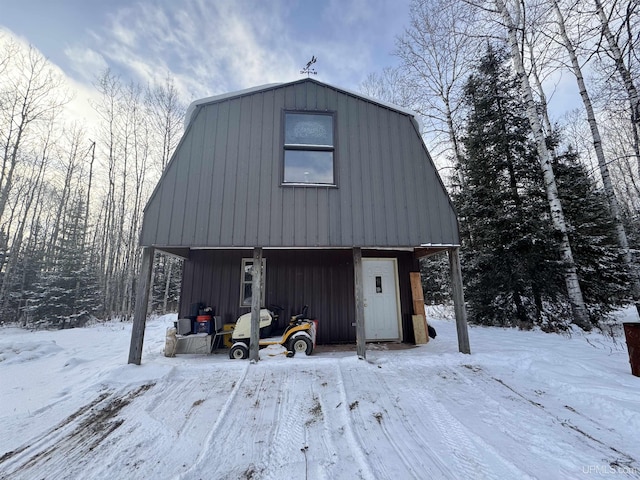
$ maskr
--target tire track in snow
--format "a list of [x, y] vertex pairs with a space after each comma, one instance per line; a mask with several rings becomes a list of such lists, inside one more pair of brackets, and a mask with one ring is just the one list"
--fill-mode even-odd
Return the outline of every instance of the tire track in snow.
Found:
[[275, 418], [274, 427], [270, 435], [270, 443], [265, 452], [260, 470], [266, 475], [260, 478], [280, 480], [284, 476], [290, 476], [294, 478], [301, 478], [305, 468], [304, 459], [300, 450], [307, 444], [307, 438], [304, 426], [306, 421], [306, 399], [308, 395], [308, 391], [300, 389], [297, 384], [306, 386], [306, 381], [297, 382], [300, 373], [297, 369], [279, 370], [279, 384], [278, 406]]
[[[501, 451], [475, 431], [473, 425], [464, 425], [452, 411], [449, 407], [438, 398], [451, 396], [451, 404], [455, 403], [457, 398], [462, 398], [470, 404], [465, 403], [465, 409], [477, 407], [483, 403], [477, 398], [487, 396], [483, 388], [478, 388], [477, 382], [467, 381], [463, 392], [456, 389], [455, 385], [460, 372], [454, 367], [439, 368], [440, 376], [431, 369], [426, 369], [418, 367], [415, 371], [406, 367], [400, 367], [400, 371], [414, 374], [414, 383], [426, 385], [426, 388], [418, 389], [414, 392], [425, 406], [425, 411], [441, 433], [442, 437], [456, 455], [456, 459], [466, 462], [479, 463], [485, 473], [482, 478], [533, 478], [512, 461], [502, 455]], [[528, 445], [525, 437], [517, 440], [518, 445]], [[502, 423], [495, 425], [497, 433], [502, 431]], [[439, 388], [439, 382], [443, 380], [448, 384], [444, 387]], [[516, 420], [512, 432], [517, 432], [518, 421]], [[492, 400], [493, 406], [500, 407], [499, 403]], [[473, 453], [470, 459], [467, 455], [468, 451]], [[516, 414], [507, 413], [517, 419]], [[465, 412], [464, 419], [470, 418]], [[487, 459], [493, 460], [489, 466]], [[492, 439], [496, 434], [492, 433]]]
[[[408, 435], [393, 435], [387, 430], [384, 419], [379, 420], [380, 425], [393, 448], [402, 459], [408, 471], [417, 479], [423, 478], [423, 471], [416, 471], [415, 465], [419, 465], [425, 471], [429, 471], [429, 475], [436, 475], [430, 468], [436, 466], [442, 476], [453, 478], [470, 478], [480, 470], [482, 478], [490, 479], [494, 477], [487, 473], [488, 469], [477, 460], [478, 454], [473, 445], [463, 445], [464, 455], [458, 459], [463, 461], [463, 469], [453, 467], [442, 460], [443, 456], [441, 452], [434, 450], [432, 439], [426, 439], [420, 431], [430, 431], [430, 426], [436, 426], [451, 451], [455, 452], [461, 449], [461, 445], [456, 443], [457, 438], [463, 434], [455, 430], [456, 438], [452, 440], [451, 431], [443, 427], [444, 420], [438, 415], [434, 415], [430, 412], [419, 411], [413, 407], [413, 403], [418, 396], [413, 389], [408, 388], [408, 383], [396, 373], [391, 373], [392, 366], [388, 366], [383, 373], [378, 374], [380, 383], [386, 386], [383, 391], [393, 392], [386, 377], [393, 375], [396, 379], [399, 386], [399, 391], [405, 390], [407, 395], [398, 395], [392, 407], [397, 420], [404, 428]], [[434, 398], [430, 398], [428, 402], [423, 401], [419, 404], [427, 404], [429, 409], [433, 409], [438, 403]], [[426, 429], [416, 429], [409, 419], [426, 426]], [[465, 453], [470, 451], [473, 453], [472, 457], [475, 461], [470, 461]], [[433, 422], [429, 425], [424, 420], [427, 414]], [[411, 402], [405, 404], [402, 398], [412, 398]], [[425, 454], [429, 458], [427, 463], [424, 458]]]
[[80, 476], [89, 460], [90, 454], [124, 423], [124, 419], [118, 417], [121, 410], [130, 404], [137, 396], [153, 387], [153, 383], [142, 385], [135, 389], [102, 394], [84, 408], [85, 412], [80, 409], [48, 432], [38, 437], [14, 456], [8, 458], [12, 461], [0, 464], [1, 468], [10, 467], [0, 478], [16, 479], [21, 478], [29, 479], [35, 477], [38, 469], [46, 466], [47, 474], [56, 477]]
[[[483, 397], [504, 407], [504, 400], [523, 403], [532, 413], [531, 417], [536, 419], [535, 427], [540, 429], [540, 412], [549, 420], [549, 425], [560, 425], [566, 428], [566, 433], [576, 438], [588, 448], [603, 455], [603, 460], [611, 464], [639, 470], [638, 461], [631, 455], [595, 436], [610, 436], [616, 432], [567, 405], [553, 398], [538, 396], [534, 399], [532, 395], [528, 395], [513, 387], [479, 367], [464, 364], [455, 370], [451, 368], [449, 372], [462, 378], [468, 385], [472, 385]], [[519, 431], [515, 434], [520, 441], [527, 442], [527, 438], [522, 436], [521, 431], [530, 428], [523, 423], [521, 415], [514, 415], [509, 408], [504, 408], [503, 416], [508, 415], [512, 420], [514, 424], [519, 426]], [[546, 436], [536, 445], [543, 451], [548, 452], [549, 458], [558, 458], [558, 452], [549, 449], [558, 442], [549, 442]], [[590, 433], [575, 425], [567, 416], [579, 419], [579, 423], [587, 422], [599, 433]], [[584, 457], [584, 464], [593, 463], [593, 458]], [[496, 392], [497, 386], [499, 400], [489, 393]], [[480, 389], [476, 388], [480, 381], [486, 386]], [[580, 454], [587, 453], [581, 449]], [[550, 434], [557, 436], [555, 431]], [[616, 458], [612, 459], [612, 453]], [[520, 408], [518, 412], [523, 413]]]
[[300, 370], [299, 365], [287, 366], [286, 375], [281, 375], [282, 403], [279, 408], [276, 417], [277, 426], [273, 432], [270, 451], [265, 456], [259, 472], [265, 476], [259, 478], [278, 480], [285, 477], [322, 479], [331, 480], [336, 477], [347, 478], [355, 478], [362, 477], [363, 468], [362, 463], [357, 461], [360, 450], [353, 452], [354, 442], [345, 441], [345, 432], [348, 418], [339, 407], [346, 404], [345, 396], [336, 391], [335, 386], [340, 384], [337, 366], [319, 363]]
[[[581, 435], [582, 439], [586, 443], [591, 443], [591, 447], [602, 451], [605, 455], [613, 453], [622, 457], [613, 460], [611, 465], [624, 466], [638, 470], [638, 463], [636, 459], [627, 453], [602, 441], [573, 424], [570, 420], [562, 419], [554, 413], [550, 411], [541, 403], [534, 401], [496, 377], [490, 378], [535, 407], [540, 409], [561, 425]], [[575, 412], [576, 409], [568, 408], [569, 411]], [[619, 461], [623, 465], [618, 465]], [[591, 442], [586, 442], [587, 439]]]
[[[424, 414], [428, 415], [431, 422], [437, 429], [459, 467], [452, 478], [478, 478], [498, 480], [502, 478], [526, 478], [523, 472], [507, 461], [496, 451], [454, 417], [441, 402], [425, 390], [417, 392], [422, 404], [429, 405]], [[496, 474], [495, 466], [491, 466], [486, 462], [487, 452], [491, 452], [495, 458], [502, 462], [507, 470], [506, 474]], [[475, 444], [482, 445], [483, 452], [479, 451]]]
[[[502, 449], [510, 448], [513, 461], [502, 458], [503, 465], [511, 465], [518, 477], [546, 475], [572, 477], [581, 472], [582, 466], [602, 462], [625, 467], [633, 467], [629, 456], [579, 430], [571, 431], [572, 427], [563, 417], [569, 410], [560, 405], [554, 411], [548, 410], [541, 402], [545, 399], [525, 395], [489, 374], [478, 366], [464, 365], [439, 366], [437, 370], [430, 368], [421, 370], [418, 380], [430, 385], [430, 393], [446, 395], [455, 394], [449, 406], [443, 406], [455, 417], [456, 413], [473, 422], [471, 429], [491, 430], [490, 436], [473, 434], [479, 441], [484, 443], [488, 451], [500, 458]], [[577, 448], [569, 452], [562, 445], [575, 445], [576, 438], [587, 448]], [[470, 417], [465, 412], [469, 407], [480, 409], [476, 418]], [[568, 427], [565, 431], [559, 430], [556, 425]], [[612, 451], [620, 454], [611, 460]]]
[[[326, 400], [327, 392], [323, 391], [316, 392], [312, 390], [314, 398], [321, 413], [319, 422], [322, 430], [320, 437], [322, 441], [320, 446], [323, 450], [323, 461], [314, 463], [313, 478], [331, 480], [336, 477], [338, 472], [334, 472], [337, 462], [337, 456], [336, 452], [340, 451], [333, 440], [333, 432], [336, 424], [330, 421], [329, 407]], [[327, 379], [323, 377], [324, 382], [320, 386], [324, 389], [328, 384]], [[312, 419], [311, 422], [318, 422], [318, 419]], [[310, 455], [316, 456], [314, 450]]]
[[[278, 443], [293, 435], [293, 427], [284, 428], [293, 423], [287, 419], [287, 411], [295, 418], [292, 411], [287, 410], [295, 400], [288, 392], [295, 388], [296, 378], [291, 376], [290, 371], [281, 365], [259, 364], [249, 366], [241, 386], [235, 393], [234, 399], [228, 398], [229, 408], [220, 416], [221, 421], [212, 441], [204, 444], [201, 450], [201, 461], [193, 465], [178, 478], [199, 479], [203, 478], [228, 479], [249, 478], [262, 478], [273, 471], [282, 470], [286, 477], [287, 471], [281, 469], [290, 467], [291, 462], [287, 462], [287, 456], [291, 456], [291, 450], [282, 446], [283, 455], [270, 455]], [[235, 400], [240, 396], [246, 397], [236, 403], [241, 407], [235, 407]], [[252, 402], [250, 409], [244, 408]], [[299, 445], [292, 452], [299, 451]]]
[[[383, 386], [379, 392], [388, 392], [366, 404], [363, 399], [357, 408], [353, 409], [353, 414], [359, 417], [361, 428], [366, 431], [369, 424], [367, 439], [371, 441], [379, 431], [382, 435], [369, 453], [369, 457], [380, 470], [380, 476], [387, 478], [424, 478], [426, 473], [431, 478], [500, 478], [493, 475], [490, 467], [483, 462], [481, 453], [464, 438], [466, 431], [453, 425], [448, 429], [446, 412], [439, 412], [440, 418], [427, 411], [438, 402], [433, 398], [419, 400], [422, 387], [414, 388], [409, 387], [420, 383], [415, 380], [415, 371], [399, 375], [392, 365], [386, 364], [384, 368], [378, 364], [379, 369], [370, 369], [357, 372], [358, 377], [357, 381]], [[384, 460], [388, 454], [385, 448], [380, 446], [386, 443], [400, 460], [387, 467]], [[427, 438], [420, 432], [438, 431], [439, 435]], [[419, 430], [414, 424], [421, 424], [425, 427]], [[452, 456], [451, 451], [460, 452], [457, 456]], [[425, 409], [418, 409], [417, 405], [425, 405]], [[368, 375], [370, 379], [363, 379], [363, 375]], [[392, 426], [393, 432], [387, 425]]]
[[174, 478], [181, 480], [187, 478], [191, 475], [209, 458], [207, 454], [212, 448], [216, 436], [225, 422], [227, 415], [230, 410], [235, 399], [247, 376], [251, 364], [248, 361], [246, 366], [243, 370], [240, 377], [235, 383], [224, 405], [218, 414], [216, 421], [210, 431], [194, 463], [184, 472], [179, 474]]
[[[338, 389], [341, 401], [341, 410], [343, 417], [345, 427], [345, 431], [349, 445], [351, 445], [354, 456], [361, 469], [362, 478], [374, 480], [381, 477], [374, 474], [372, 467], [368, 459], [368, 454], [353, 422], [353, 416], [359, 416], [359, 412], [354, 413], [350, 406], [347, 396], [343, 372], [339, 363], [336, 366]], [[384, 465], [380, 465], [380, 470], [385, 473]], [[365, 422], [361, 418], [361, 423]]]
[[27, 443], [16, 449], [5, 453], [0, 458], [0, 466], [3, 470], [8, 467], [11, 468], [21, 463], [26, 463], [31, 455], [31, 457], [39, 452], [46, 450], [48, 445], [55, 444], [71, 434], [76, 426], [76, 421], [86, 417], [91, 410], [98, 407], [109, 399], [114, 393], [105, 391], [88, 404], [81, 407], [54, 427], [39, 435]]

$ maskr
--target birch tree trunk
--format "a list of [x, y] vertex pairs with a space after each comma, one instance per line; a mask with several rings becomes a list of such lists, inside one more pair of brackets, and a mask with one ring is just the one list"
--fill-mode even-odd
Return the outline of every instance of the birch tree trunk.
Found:
[[619, 246], [623, 251], [624, 260], [632, 276], [632, 294], [635, 305], [640, 316], [640, 281], [632, 253], [630, 249], [618, 202], [612, 182], [608, 166], [606, 161], [599, 129], [592, 103], [584, 79], [582, 71], [575, 48], [567, 32], [565, 19], [559, 7], [557, 0], [551, 0], [557, 20], [560, 33], [571, 62], [571, 67], [574, 74], [585, 109], [593, 141], [593, 145], [597, 159], [606, 197], [615, 226]]
[[[503, 20], [507, 30], [511, 54], [515, 70], [520, 79], [521, 93], [524, 99], [528, 119], [535, 138], [541, 170], [543, 175], [546, 194], [554, 227], [560, 235], [560, 253], [565, 266], [564, 274], [568, 297], [570, 302], [573, 315], [573, 323], [585, 330], [591, 330], [591, 324], [580, 285], [569, 239], [563, 209], [559, 199], [555, 177], [552, 167], [550, 152], [547, 147], [542, 125], [537, 113], [534, 101], [532, 88], [526, 71], [517, 36], [517, 32], [521, 16], [518, 11], [515, 21], [507, 7], [504, 0], [495, 0], [495, 5]], [[516, 7], [519, 11], [520, 5], [516, 0]]]
[[638, 141], [640, 126], [640, 96], [633, 80], [632, 73], [626, 64], [621, 50], [614, 35], [609, 26], [609, 19], [604, 11], [601, 0], [594, 0], [596, 11], [602, 27], [602, 33], [606, 40], [609, 47], [609, 54], [614, 61], [616, 70], [620, 76], [627, 94], [631, 111], [631, 121], [633, 129], [634, 145], [638, 167], [640, 170], [640, 146]]

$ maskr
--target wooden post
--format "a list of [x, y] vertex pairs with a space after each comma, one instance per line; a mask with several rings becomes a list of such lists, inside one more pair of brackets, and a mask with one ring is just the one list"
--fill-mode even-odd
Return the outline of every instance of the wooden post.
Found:
[[154, 247], [143, 247], [141, 268], [137, 286], [135, 307], [128, 363], [131, 364], [141, 365], [141, 360], [145, 328], [148, 309], [149, 292], [151, 288], [152, 276], [151, 277], [153, 263], [154, 251]]
[[464, 300], [463, 287], [459, 255], [459, 248], [454, 248], [449, 251], [449, 260], [451, 280], [457, 331], [458, 337], [459, 350], [461, 353], [470, 354], [470, 349], [465, 304]]
[[360, 247], [354, 247], [353, 250], [354, 276], [355, 305], [356, 321], [356, 342], [357, 354], [360, 359], [366, 359], [366, 342], [365, 329], [364, 306], [363, 274], [362, 267], [362, 252]]
[[252, 362], [259, 362], [259, 337], [260, 321], [261, 293], [262, 259], [262, 247], [255, 247], [253, 254], [252, 285], [251, 327], [250, 336], [250, 348], [249, 357]]
[[429, 343], [428, 329], [427, 325], [423, 291], [422, 289], [421, 276], [420, 272], [409, 272], [413, 304], [413, 313], [412, 320], [414, 327], [414, 335], [416, 345]]

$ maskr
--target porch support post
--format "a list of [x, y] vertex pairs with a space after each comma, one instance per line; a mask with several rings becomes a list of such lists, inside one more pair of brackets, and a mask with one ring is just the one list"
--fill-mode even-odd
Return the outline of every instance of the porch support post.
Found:
[[459, 248], [456, 247], [448, 251], [449, 259], [449, 263], [455, 314], [459, 349], [460, 353], [470, 354], [470, 349], [468, 333], [466, 309], [464, 300], [463, 287], [459, 254]]
[[357, 354], [360, 359], [366, 359], [366, 344], [365, 329], [364, 306], [363, 274], [362, 271], [362, 252], [360, 247], [353, 247], [354, 279], [355, 304], [356, 322], [356, 342]]
[[259, 361], [259, 340], [261, 296], [262, 297], [261, 287], [262, 283], [261, 279], [262, 273], [262, 247], [255, 247], [253, 253], [252, 288], [251, 324], [249, 357], [251, 362], [255, 362]]
[[140, 365], [142, 353], [144, 334], [148, 309], [149, 294], [151, 287], [152, 272], [154, 252], [154, 247], [143, 247], [142, 256], [142, 262], [137, 285], [136, 298], [132, 330], [128, 363], [133, 364]]

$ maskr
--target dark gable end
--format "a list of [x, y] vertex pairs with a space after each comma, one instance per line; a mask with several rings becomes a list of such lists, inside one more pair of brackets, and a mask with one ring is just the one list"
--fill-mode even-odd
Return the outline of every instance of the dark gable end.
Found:
[[[184, 135], [146, 207], [140, 245], [170, 248], [300, 247], [340, 248], [358, 246], [366, 248], [418, 248], [425, 245], [459, 245], [459, 237], [456, 216], [450, 200], [418, 131], [415, 120], [407, 113], [311, 79], [297, 81], [227, 97], [196, 106]], [[283, 185], [283, 111], [333, 112], [335, 125], [334, 186], [301, 186]]]

